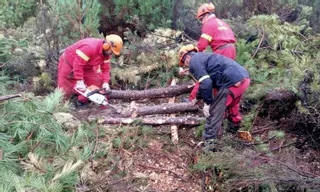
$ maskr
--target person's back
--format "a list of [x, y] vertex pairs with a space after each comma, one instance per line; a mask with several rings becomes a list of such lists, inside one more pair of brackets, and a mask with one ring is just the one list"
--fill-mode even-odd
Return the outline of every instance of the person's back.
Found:
[[209, 75], [212, 81], [213, 87], [218, 89], [223, 88], [227, 88], [235, 84], [245, 78], [249, 76], [248, 72], [238, 63], [231, 59], [218, 54], [201, 52], [199, 52], [194, 55], [190, 61], [190, 72], [194, 75], [197, 80], [201, 79], [201, 77], [205, 75]]
[[222, 48], [220, 47], [226, 44], [231, 43], [235, 44], [236, 40], [234, 34], [230, 26], [220, 19], [216, 18], [217, 17], [213, 14], [208, 17], [208, 18], [204, 23], [202, 27], [202, 34], [198, 42], [198, 46], [199, 52], [201, 52], [206, 49], [208, 43], [211, 47], [213, 52], [217, 51], [217, 50]]
[[107, 58], [102, 54], [102, 50], [101, 48], [103, 43], [103, 39], [93, 38], [87, 38], [78, 41], [72, 45], [66, 48], [66, 49], [65, 53], [69, 63], [73, 64], [76, 57], [76, 56], [80, 55], [80, 57], [86, 60], [88, 65], [84, 66], [87, 68], [91, 68], [95, 65], [98, 65], [102, 63]]

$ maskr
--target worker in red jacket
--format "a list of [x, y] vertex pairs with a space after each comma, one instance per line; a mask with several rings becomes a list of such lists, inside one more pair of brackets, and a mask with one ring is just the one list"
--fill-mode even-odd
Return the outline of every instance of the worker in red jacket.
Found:
[[109, 82], [110, 78], [110, 59], [112, 54], [119, 55], [123, 45], [123, 42], [120, 36], [112, 34], [103, 39], [91, 38], [83, 39], [68, 47], [62, 55], [60, 56], [58, 70], [58, 88], [61, 88], [63, 91], [66, 99], [70, 98], [72, 94], [78, 95], [78, 99], [76, 102], [76, 106], [80, 106], [84, 105], [88, 103], [88, 99], [80, 94], [75, 90], [85, 92], [87, 87], [92, 85], [105, 88], [107, 91], [110, 90]]
[[[198, 9], [197, 13], [196, 18], [200, 20], [202, 24], [202, 33], [197, 45], [199, 52], [203, 52], [209, 44], [214, 53], [219, 54], [234, 60], [236, 55], [236, 50], [235, 46], [236, 40], [233, 32], [229, 25], [220, 19], [217, 18], [214, 13], [215, 7], [212, 3], [206, 3], [201, 5]], [[197, 82], [193, 89], [189, 97], [190, 101], [196, 98], [196, 95], [199, 88], [199, 82]]]

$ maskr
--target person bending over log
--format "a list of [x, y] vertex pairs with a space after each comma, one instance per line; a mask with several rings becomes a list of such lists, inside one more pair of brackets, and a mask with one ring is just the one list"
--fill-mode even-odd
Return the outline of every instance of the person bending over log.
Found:
[[[239, 128], [242, 118], [239, 112], [240, 101], [244, 92], [249, 86], [250, 82], [249, 73], [239, 64], [231, 59], [221, 55], [213, 53], [198, 52], [198, 48], [193, 45], [185, 45], [179, 51], [178, 56], [180, 61], [178, 65], [188, 67], [190, 72], [200, 84], [197, 98], [192, 101], [195, 105], [200, 98], [204, 100], [204, 106], [203, 110], [204, 114], [207, 118], [206, 120], [205, 129], [203, 133], [204, 146], [205, 150], [216, 151], [217, 137], [221, 127], [225, 111], [227, 109], [229, 113], [228, 118], [231, 124], [228, 129], [233, 132], [236, 132]], [[216, 89], [215, 94], [211, 93]]]

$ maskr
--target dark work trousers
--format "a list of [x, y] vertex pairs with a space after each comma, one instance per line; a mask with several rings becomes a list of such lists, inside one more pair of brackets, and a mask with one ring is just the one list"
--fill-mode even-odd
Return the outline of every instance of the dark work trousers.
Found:
[[226, 107], [226, 103], [229, 92], [229, 89], [227, 88], [224, 89], [219, 91], [215, 97], [212, 104], [211, 104], [209, 109], [210, 115], [206, 120], [205, 129], [202, 136], [204, 140], [217, 138], [219, 131], [221, 127], [225, 111]]

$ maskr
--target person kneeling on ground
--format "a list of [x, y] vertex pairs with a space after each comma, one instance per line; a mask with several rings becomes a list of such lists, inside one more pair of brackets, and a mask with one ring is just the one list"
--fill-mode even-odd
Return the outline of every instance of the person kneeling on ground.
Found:
[[[200, 85], [199, 91], [197, 95], [200, 95], [204, 101], [203, 113], [207, 118], [204, 131], [202, 136], [205, 144], [205, 148], [214, 152], [217, 141], [217, 137], [223, 121], [225, 110], [228, 109], [229, 113], [229, 119], [231, 123], [231, 131], [235, 132], [239, 129], [239, 125], [242, 120], [242, 118], [239, 112], [240, 102], [243, 93], [249, 86], [250, 82], [249, 73], [239, 64], [231, 59], [221, 55], [213, 53], [198, 52], [198, 49], [192, 45], [185, 45], [179, 51], [178, 56], [180, 61], [179, 64], [182, 67], [188, 67], [191, 74], [199, 81]], [[213, 95], [213, 89], [217, 89], [216, 94]], [[195, 104], [197, 103], [197, 99], [191, 101]]]
[[78, 93], [77, 91], [85, 92], [88, 86], [95, 86], [105, 88], [106, 91], [110, 91], [109, 81], [110, 79], [110, 61], [112, 54], [119, 55], [123, 45], [123, 42], [120, 36], [112, 34], [103, 39], [91, 38], [87, 38], [79, 41], [72, 45], [66, 48], [65, 52], [60, 56], [58, 70], [58, 88], [62, 89], [64, 93], [65, 99], [68, 99], [74, 94], [78, 95], [75, 103], [77, 107], [85, 105], [88, 103], [88, 98]]

